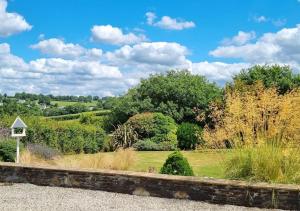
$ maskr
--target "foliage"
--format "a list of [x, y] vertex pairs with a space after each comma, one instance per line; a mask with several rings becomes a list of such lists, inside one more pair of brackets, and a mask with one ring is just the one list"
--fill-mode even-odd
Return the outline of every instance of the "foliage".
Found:
[[0, 99], [0, 102], [3, 104], [1, 105], [0, 106], [0, 116], [7, 115], [31, 115], [36, 116], [41, 115], [41, 113], [40, 109], [36, 104], [35, 102], [30, 102], [32, 101], [26, 102], [20, 102], [15, 99], [10, 99], [12, 98], [5, 97], [2, 101]]
[[113, 135], [112, 140], [112, 144], [114, 149], [123, 148], [128, 148], [132, 146], [138, 139], [138, 135], [131, 125], [127, 125], [125, 124], [123, 125], [118, 125], [118, 126], [114, 132]]
[[248, 69], [242, 71], [237, 75], [234, 78], [234, 86], [236, 86], [236, 88], [242, 88], [244, 87], [240, 85], [240, 82], [244, 83], [247, 85], [252, 85], [258, 82], [258, 81], [262, 81], [265, 87], [268, 88], [275, 87], [279, 90], [278, 91], [280, 94], [284, 94], [289, 91], [296, 87], [299, 87], [300, 83], [300, 76], [298, 75], [294, 75], [291, 70], [290, 67], [286, 66], [274, 65], [267, 65], [259, 66], [261, 65], [256, 65]]
[[[115, 146], [120, 146], [125, 148], [133, 146], [139, 150], [168, 150], [175, 149], [177, 144], [176, 134], [177, 126], [173, 119], [160, 113], [146, 113], [138, 114], [132, 117], [123, 125], [118, 127], [113, 134], [114, 143], [120, 143]], [[145, 144], [141, 142], [146, 141]], [[139, 140], [138, 144], [136, 142]]]
[[244, 93], [234, 89], [226, 89], [225, 102], [224, 107], [212, 108], [213, 111], [211, 117], [215, 123], [215, 127], [212, 128], [206, 127], [204, 134], [204, 138], [210, 146], [214, 148], [244, 145], [255, 145], [266, 140], [274, 139], [283, 143], [287, 143], [300, 140], [300, 101], [300, 91], [296, 89], [284, 95], [278, 95], [276, 88], [270, 88], [266, 89], [262, 83], [258, 83], [253, 85], [249, 85]]
[[51, 107], [53, 108], [46, 108], [44, 111], [44, 116], [55, 116], [71, 114], [76, 114], [88, 111], [88, 109], [86, 105], [80, 103], [76, 103], [78, 104], [69, 105], [65, 107], [61, 108]]
[[259, 147], [244, 147], [236, 150], [233, 156], [225, 162], [226, 168], [226, 177], [233, 179], [245, 179], [255, 181], [266, 182], [289, 183], [295, 183], [300, 184], [300, 153], [299, 148], [291, 147], [284, 147], [273, 143], [266, 143]]
[[180, 124], [177, 130], [178, 147], [183, 150], [187, 150], [196, 149], [197, 145], [204, 142], [202, 138], [202, 130], [198, 125], [191, 123], [183, 123], [181, 124]]
[[165, 141], [157, 143], [153, 141], [150, 139], [146, 139], [142, 140], [138, 140], [134, 145], [133, 143], [133, 148], [139, 151], [173, 151], [177, 149], [177, 142], [175, 141]]
[[[14, 162], [16, 157], [16, 140], [12, 139], [7, 139], [9, 140], [0, 140], [0, 161], [9, 162]], [[21, 152], [23, 148], [23, 144], [21, 143], [20, 143], [20, 150]]]
[[169, 155], [166, 161], [160, 171], [161, 174], [182, 175], [183, 176], [192, 176], [194, 175], [193, 171], [186, 158], [178, 151], [175, 152]]
[[116, 105], [112, 110], [112, 113], [109, 120], [109, 124], [112, 125], [122, 124], [126, 122], [128, 118], [138, 113], [147, 112], [160, 112], [173, 118], [177, 122], [187, 121], [194, 122], [196, 116], [195, 109], [199, 112], [205, 112], [208, 107], [209, 103], [215, 100], [220, 100], [222, 95], [221, 89], [219, 88], [213, 83], [208, 82], [205, 77], [194, 75], [187, 71], [170, 71], [166, 74], [160, 74], [152, 75], [147, 79], [142, 80], [140, 84], [135, 88], [131, 89], [125, 96], [121, 97]]

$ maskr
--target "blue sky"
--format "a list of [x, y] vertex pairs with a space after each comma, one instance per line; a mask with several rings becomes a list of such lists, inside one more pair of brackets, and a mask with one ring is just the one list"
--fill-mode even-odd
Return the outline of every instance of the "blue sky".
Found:
[[161, 0], [131, 0], [126, 1], [106, 0], [25, 0], [0, 0], [0, 92], [12, 93], [21, 91], [50, 94], [65, 94], [84, 95], [91, 94], [100, 96], [121, 94], [147, 76], [152, 73], [160, 73], [172, 69], [188, 69], [194, 74], [204, 75], [210, 80], [222, 84], [230, 79], [232, 75], [254, 64], [276, 63], [291, 66], [296, 73], [300, 71], [300, 2], [296, 0], [263, 0], [247, 1], [229, 0], [225, 1], [217, 0], [204, 1], [196, 0]]

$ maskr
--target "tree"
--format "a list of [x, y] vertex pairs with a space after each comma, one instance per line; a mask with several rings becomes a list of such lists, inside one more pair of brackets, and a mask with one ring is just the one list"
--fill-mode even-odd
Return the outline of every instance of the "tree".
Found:
[[[142, 80], [138, 86], [130, 90], [125, 96], [121, 98], [116, 106], [112, 110], [112, 119], [111, 124], [124, 123], [129, 117], [142, 112], [159, 112], [169, 116], [179, 123], [185, 121], [190, 122], [194, 122], [197, 115], [195, 111], [200, 112], [204, 112], [208, 109], [209, 105], [212, 101], [219, 100], [222, 98], [222, 91], [216, 84], [208, 82], [203, 76], [193, 75], [188, 71], [184, 70], [182, 71], [170, 71], [165, 74], [158, 74], [152, 75], [147, 79]], [[204, 125], [205, 120], [201, 123]]]
[[178, 127], [177, 132], [178, 147], [182, 150], [189, 150], [193, 149], [194, 150], [197, 146], [199, 144], [202, 142], [203, 142], [202, 137], [202, 130], [198, 125], [191, 123], [183, 123]]
[[244, 83], [247, 85], [252, 85], [259, 81], [263, 81], [262, 82], [266, 88], [275, 87], [278, 89], [279, 94], [284, 94], [292, 89], [296, 87], [299, 87], [300, 83], [300, 76], [298, 75], [293, 74], [291, 69], [287, 66], [271, 65], [267, 65], [259, 66], [261, 65], [256, 65], [248, 69], [243, 70], [238, 74], [234, 77], [234, 82], [233, 86], [239, 87], [243, 87], [240, 83]]

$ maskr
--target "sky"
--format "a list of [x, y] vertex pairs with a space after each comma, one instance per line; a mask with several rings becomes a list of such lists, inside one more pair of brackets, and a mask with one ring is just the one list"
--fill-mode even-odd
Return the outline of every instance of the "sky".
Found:
[[82, 95], [115, 96], [123, 94], [130, 88], [138, 84], [141, 78], [147, 78], [150, 74], [163, 73], [171, 69], [187, 69], [193, 74], [203, 75], [209, 80], [215, 82], [221, 86], [231, 80], [232, 76], [244, 69], [256, 64], [272, 64], [289, 65], [295, 73], [300, 73], [300, 0], [225, 0], [130, 0], [124, 1], [118, 0], [0, 0], [0, 93], [13, 94], [17, 92], [23, 92], [59, 95]]

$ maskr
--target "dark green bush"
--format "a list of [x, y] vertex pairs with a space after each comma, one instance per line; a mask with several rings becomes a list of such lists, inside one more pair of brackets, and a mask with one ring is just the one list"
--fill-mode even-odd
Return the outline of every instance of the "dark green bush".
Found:
[[202, 127], [201, 129], [198, 125], [190, 123], [183, 123], [178, 127], [177, 132], [178, 147], [183, 150], [194, 150], [197, 146], [199, 144], [204, 142], [202, 138]]
[[[16, 140], [10, 139], [12, 140], [0, 140], [0, 161], [9, 162], [14, 162], [16, 157]], [[20, 141], [20, 152], [24, 148], [22, 143]]]
[[136, 142], [133, 146], [136, 150], [141, 151], [173, 151], [177, 149], [177, 142], [167, 141], [162, 142], [158, 143], [155, 142], [149, 139], [145, 139], [147, 140], [140, 140]]
[[185, 176], [192, 176], [194, 175], [193, 171], [186, 158], [178, 151], [175, 152], [169, 155], [166, 161], [160, 171], [161, 174], [180, 175]]
[[102, 151], [105, 134], [104, 130], [100, 128], [93, 125], [84, 125], [77, 122], [63, 122], [46, 119], [36, 118], [38, 119], [25, 119], [25, 122], [28, 123], [27, 136], [22, 139], [26, 143], [31, 143], [45, 145], [58, 150], [63, 153], [67, 154], [80, 153], [94, 153], [99, 152], [101, 149]]

